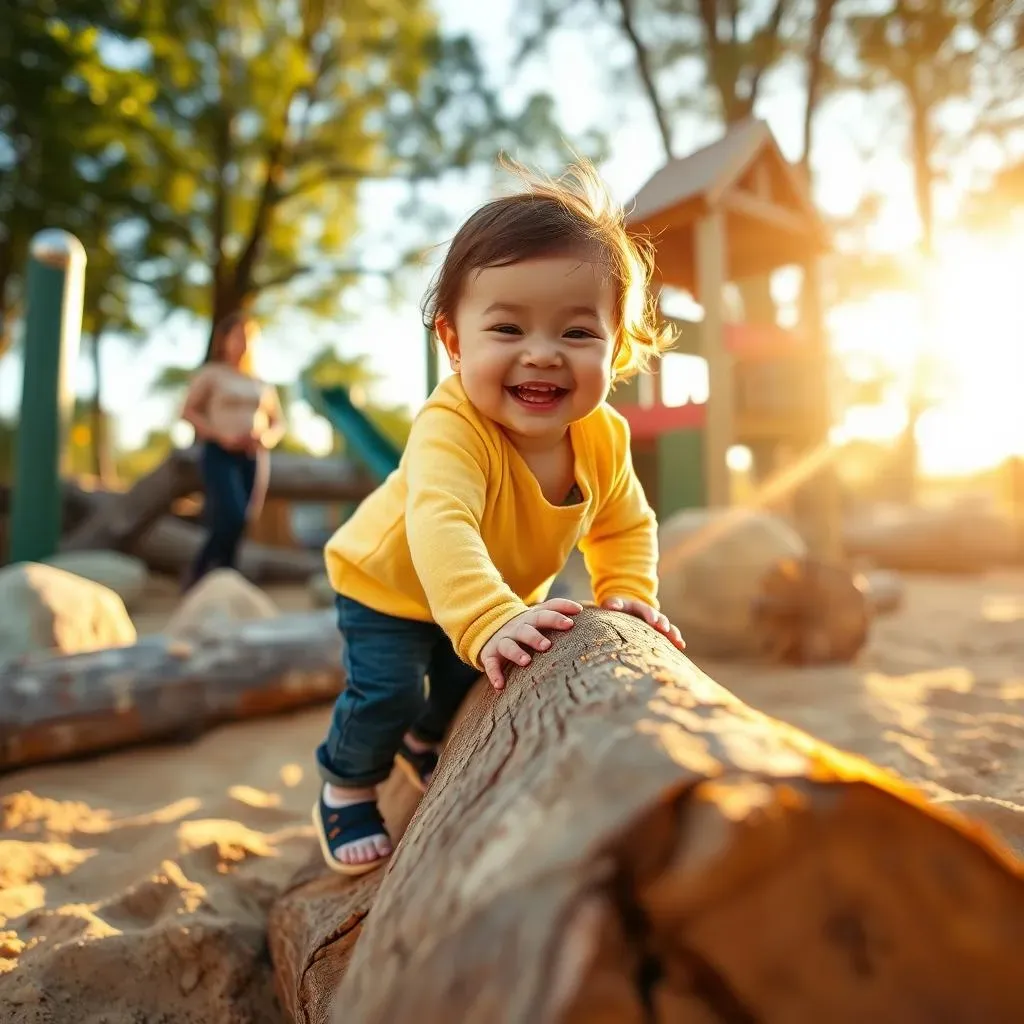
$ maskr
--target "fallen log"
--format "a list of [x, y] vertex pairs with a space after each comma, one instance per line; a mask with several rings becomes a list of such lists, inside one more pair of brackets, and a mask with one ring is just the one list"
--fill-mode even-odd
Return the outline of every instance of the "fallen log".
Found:
[[[176, 576], [183, 572], [192, 562], [206, 536], [204, 528], [171, 516], [165, 516], [128, 547], [127, 552], [143, 560], [154, 571]], [[244, 540], [239, 549], [238, 569], [251, 582], [261, 585], [279, 583], [307, 583], [310, 576], [324, 571], [323, 552], [300, 549], [280, 548]]]
[[[201, 490], [198, 446], [185, 450], [174, 450], [161, 464], [123, 493], [94, 492], [95, 511], [65, 537], [61, 547], [67, 550], [96, 549], [129, 550], [150, 527], [169, 512], [175, 501]], [[267, 495], [294, 501], [343, 502], [360, 501], [372, 491], [375, 483], [365, 471], [352, 462], [334, 459], [324, 459], [275, 451], [271, 456]]]
[[849, 557], [880, 568], [909, 573], [962, 574], [979, 574], [995, 568], [1014, 564], [1021, 556], [1012, 518], [993, 508], [966, 501], [957, 505], [935, 508], [884, 506], [870, 510], [844, 523], [843, 544]]
[[341, 687], [340, 640], [331, 612], [314, 612], [225, 626], [220, 634], [192, 644], [162, 636], [145, 637], [135, 645], [70, 656], [33, 656], [0, 664], [0, 771], [113, 749], [122, 746], [184, 734], [192, 735], [223, 721], [276, 713], [335, 697]]
[[512, 1024], [727, 1020], [776, 1024], [967, 1021], [1007, 1024], [1024, 1019], [1024, 990], [1017, 977], [1024, 949], [1024, 871], [979, 827], [929, 804], [901, 782], [741, 703], [635, 618], [586, 610], [571, 631], [526, 670], [515, 670], [503, 695], [481, 690], [457, 726], [435, 776], [386, 872], [338, 991], [312, 991], [296, 1020], [391, 1024], [479, 1021]]

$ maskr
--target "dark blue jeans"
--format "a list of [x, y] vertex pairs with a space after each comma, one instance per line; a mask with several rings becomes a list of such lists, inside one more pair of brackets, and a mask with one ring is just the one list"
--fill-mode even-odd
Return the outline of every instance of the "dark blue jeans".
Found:
[[433, 743], [440, 743], [463, 700], [480, 673], [460, 660], [444, 632], [434, 623], [401, 619], [380, 613], [342, 595], [336, 598], [338, 625], [345, 642], [343, 659], [347, 684], [335, 704], [327, 738], [315, 752], [321, 778], [338, 786], [367, 787], [382, 783], [391, 773], [393, 760], [405, 733], [411, 730], [417, 738]]
[[208, 535], [193, 564], [187, 582], [189, 586], [216, 568], [234, 568], [239, 545], [245, 533], [249, 508], [256, 482], [257, 459], [242, 452], [230, 451], [211, 441], [206, 441], [202, 449], [200, 459], [200, 471], [205, 493], [204, 511], [208, 529]]

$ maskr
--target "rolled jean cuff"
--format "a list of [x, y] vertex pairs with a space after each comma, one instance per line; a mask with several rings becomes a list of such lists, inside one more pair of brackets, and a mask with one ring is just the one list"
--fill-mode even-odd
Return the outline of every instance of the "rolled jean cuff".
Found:
[[387, 780], [391, 773], [391, 766], [356, 776], [350, 776], [342, 777], [333, 771], [317, 756], [317, 768], [320, 778], [327, 783], [342, 788], [366, 788], [378, 785]]

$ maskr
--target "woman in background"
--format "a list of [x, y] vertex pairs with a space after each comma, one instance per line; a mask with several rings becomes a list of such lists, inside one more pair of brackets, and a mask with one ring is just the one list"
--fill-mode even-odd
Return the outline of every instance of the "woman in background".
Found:
[[215, 568], [235, 568], [238, 547], [250, 516], [258, 514], [266, 484], [269, 452], [284, 434], [284, 420], [276, 389], [252, 375], [250, 348], [259, 335], [259, 327], [249, 314], [240, 311], [220, 320], [214, 331], [206, 363], [192, 379], [181, 416], [194, 427], [197, 440], [202, 443], [200, 467], [205, 494], [205, 513], [210, 531], [185, 580], [185, 590]]

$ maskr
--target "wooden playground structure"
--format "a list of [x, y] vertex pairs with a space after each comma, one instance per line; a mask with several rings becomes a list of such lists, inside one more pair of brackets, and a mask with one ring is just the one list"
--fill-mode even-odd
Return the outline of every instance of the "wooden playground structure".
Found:
[[[655, 288], [686, 291], [701, 305], [704, 315], [700, 323], [673, 320], [680, 333], [675, 352], [699, 356], [708, 364], [709, 401], [670, 406], [663, 402], [659, 365], [649, 374], [618, 387], [611, 400], [630, 422], [636, 467], [652, 502], [662, 518], [682, 508], [706, 505], [724, 507], [731, 503], [731, 479], [725, 456], [732, 445], [745, 445], [753, 452], [755, 473], [762, 480], [826, 446], [830, 419], [826, 344], [815, 301], [816, 287], [805, 288], [800, 328], [788, 331], [776, 325], [771, 304], [745, 301], [748, 323], [728, 322], [724, 289], [728, 284], [760, 286], [767, 295], [767, 276], [783, 266], [799, 265], [807, 279], [817, 275], [817, 261], [829, 245], [801, 173], [786, 160], [766, 124], [752, 118], [729, 129], [718, 141], [686, 157], [670, 161], [643, 186], [632, 201], [627, 223], [632, 231], [651, 240], [655, 248]], [[837, 512], [825, 472], [815, 483], [816, 499], [804, 525], [814, 547], [824, 554], [836, 553]]]

